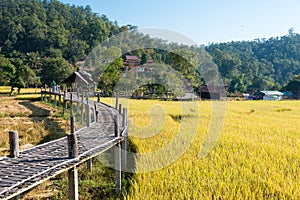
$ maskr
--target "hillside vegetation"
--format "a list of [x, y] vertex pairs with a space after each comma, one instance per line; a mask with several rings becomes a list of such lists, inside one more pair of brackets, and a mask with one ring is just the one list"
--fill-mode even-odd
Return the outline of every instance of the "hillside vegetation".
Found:
[[[75, 62], [85, 60], [95, 47], [111, 36], [121, 33], [132, 32], [135, 38], [131, 43], [133, 50], [127, 51], [130, 49], [126, 41], [130, 41], [130, 36], [124, 37], [122, 41], [115, 42], [115, 46], [108, 47], [97, 54], [98, 62], [84, 64], [92, 64], [96, 71], [100, 71], [101, 65], [107, 63], [106, 56], [113, 59], [115, 54], [124, 59], [125, 54], [137, 55], [143, 65], [150, 59], [157, 63], [170, 65], [189, 80], [194, 89], [205, 82], [204, 80], [207, 75], [196, 72], [203, 61], [197, 56], [204, 50], [210, 54], [225, 84], [228, 84], [230, 93], [255, 92], [268, 89], [281, 89], [296, 75], [300, 73], [300, 35], [293, 32], [292, 27], [286, 36], [271, 38], [263, 38], [252, 41], [236, 41], [225, 43], [217, 43], [206, 46], [195, 46], [191, 47], [168, 42], [158, 39], [151, 38], [138, 32], [136, 27], [131, 25], [119, 26], [117, 22], [112, 22], [104, 15], [94, 13], [89, 6], [84, 7], [64, 4], [56, 0], [0, 0], [0, 28], [1, 32], [0, 43], [0, 85], [8, 85], [20, 88], [31, 86], [39, 86], [43, 84], [48, 84], [54, 79], [59, 83], [71, 73], [77, 70]], [[96, 82], [111, 88], [115, 86], [124, 69], [122, 64], [117, 59], [110, 68], [103, 74], [96, 73], [94, 77]], [[161, 49], [153, 48], [141, 48], [140, 41], [162, 47]], [[178, 51], [171, 53], [167, 49], [177, 49]], [[188, 55], [183, 59], [181, 54]]]
[[258, 39], [254, 41], [233, 42], [229, 43], [213, 44], [210, 45], [205, 48], [213, 57], [214, 62], [219, 66], [219, 70], [225, 82], [229, 84], [229, 91], [232, 92], [253, 91], [271, 89], [280, 89], [284, 86], [296, 75], [300, 73], [300, 35], [293, 33], [293, 29], [291, 28], [288, 35], [269, 39]]

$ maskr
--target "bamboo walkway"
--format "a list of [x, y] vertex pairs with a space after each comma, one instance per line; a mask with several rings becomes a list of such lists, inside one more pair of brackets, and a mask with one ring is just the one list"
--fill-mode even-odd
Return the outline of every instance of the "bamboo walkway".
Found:
[[[85, 127], [78, 130], [75, 133], [78, 143], [78, 157], [74, 158], [70, 158], [68, 152], [68, 143], [67, 136], [50, 142], [35, 146], [35, 147], [19, 152], [18, 158], [0, 157], [0, 199], [9, 199], [17, 196], [29, 190], [43, 182], [84, 162], [102, 153], [112, 147], [121, 143], [127, 133], [127, 125], [123, 121], [124, 115], [120, 114], [120, 112], [112, 107], [99, 102], [95, 104], [95, 111], [97, 111], [97, 118], [94, 122], [90, 123], [89, 127]], [[115, 134], [116, 130], [116, 126], [121, 133], [117, 136]], [[114, 116], [118, 116], [117, 125]]]

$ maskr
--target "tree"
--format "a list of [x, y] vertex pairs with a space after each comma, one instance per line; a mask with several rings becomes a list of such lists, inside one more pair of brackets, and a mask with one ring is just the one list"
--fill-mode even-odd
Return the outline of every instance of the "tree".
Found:
[[43, 68], [41, 73], [41, 77], [42, 83], [48, 84], [48, 85], [54, 80], [58, 83], [60, 83], [71, 74], [75, 71], [75, 68], [64, 59], [62, 58], [45, 58], [43, 62]]
[[123, 62], [121, 58], [118, 58], [108, 66], [104, 72], [100, 74], [98, 84], [98, 88], [102, 90], [105, 95], [111, 95], [113, 91], [121, 76], [121, 73], [120, 68], [123, 68]]
[[229, 90], [228, 91], [232, 93], [244, 92], [246, 91], [246, 87], [244, 83], [244, 80], [245, 74], [242, 74], [242, 75], [234, 77], [231, 82], [229, 86]]
[[25, 87], [25, 83], [22, 77], [19, 76], [14, 79], [12, 84], [11, 91], [10, 95], [12, 95], [13, 92], [15, 87], [17, 87], [18, 93], [19, 95], [20, 93], [21, 88], [24, 88]]
[[287, 90], [292, 92], [295, 98], [299, 98], [300, 96], [300, 74], [294, 77], [293, 78], [287, 85], [285, 88]]
[[26, 65], [22, 65], [17, 68], [17, 78], [21, 78], [25, 84], [24, 88], [25, 87], [28, 88], [29, 86], [36, 85], [37, 81], [35, 72]]
[[16, 70], [14, 66], [10, 61], [9, 59], [4, 57], [1, 54], [0, 57], [0, 85], [9, 85], [14, 77], [16, 72]]
[[[10, 61], [15, 68], [15, 74], [11, 80], [10, 83], [11, 87], [11, 95], [15, 87], [19, 88], [18, 89], [18, 93], [20, 93], [21, 88], [28, 87], [35, 84], [36, 79], [36, 75], [34, 71], [29, 68], [24, 62], [24, 58], [17, 58], [12, 58]], [[16, 57], [18, 55], [19, 56], [20, 56], [18, 52], [15, 52]]]
[[145, 64], [145, 62], [146, 64], [149, 58], [149, 56], [145, 53], [143, 53], [141, 59], [141, 65]]
[[111, 62], [115, 60], [116, 59], [120, 58], [122, 55], [122, 51], [119, 47], [113, 46], [109, 48], [104, 51], [102, 55], [103, 55], [103, 59], [107, 62]]
[[175, 44], [172, 44], [173, 47], [170, 49], [176, 49], [176, 52], [169, 52], [167, 53], [165, 63], [171, 66], [180, 73], [187, 79], [189, 80], [191, 85], [195, 87], [199, 86], [200, 82], [199, 83], [200, 79], [197, 77], [199, 76], [196, 70], [199, 64], [199, 57], [197, 52], [186, 46], [179, 46]]
[[268, 77], [256, 76], [253, 81], [252, 85], [248, 86], [248, 91], [253, 92], [251, 93], [256, 93], [263, 90], [268, 90], [272, 88], [274, 84], [274, 82], [269, 78]]
[[40, 75], [42, 67], [42, 61], [40, 57], [38, 52], [31, 52], [26, 54], [27, 56], [26, 61], [25, 61], [29, 68], [35, 72], [37, 74], [35, 75]]
[[[100, 67], [104, 65], [103, 60], [110, 62], [124, 53], [129, 53], [141, 57], [141, 64], [146, 63], [148, 58], [152, 58], [157, 63], [165, 63], [170, 65], [182, 74], [195, 89], [202, 83], [206, 75], [211, 77], [215, 73], [208, 68], [208, 74], [201, 74], [198, 69], [201, 64], [198, 54], [205, 49], [210, 55], [223, 79], [224, 83], [231, 84], [230, 90], [237, 93], [242, 92], [245, 88], [250, 91], [257, 91], [263, 88], [269, 89], [282, 87], [288, 83], [294, 75], [300, 73], [300, 34], [295, 33], [293, 28], [289, 29], [287, 35], [265, 39], [256, 39], [252, 41], [242, 41], [211, 44], [207, 46], [187, 46], [168, 42], [161, 39], [154, 39], [137, 31], [136, 26], [126, 25], [119, 27], [117, 22], [110, 21], [106, 16], [93, 13], [90, 6], [79, 6], [64, 4], [56, 0], [0, 0], [3, 5], [0, 10], [0, 28], [1, 32], [0, 43], [0, 51], [2, 55], [0, 66], [0, 84], [9, 84], [17, 80], [24, 82], [25, 86], [32, 84], [33, 78], [23, 76], [34, 76], [30, 70], [32, 70], [38, 78], [42, 72], [43, 81], [49, 82], [47, 77], [56, 78], [57, 71], [64, 70], [69, 72], [73, 70], [66, 61], [74, 65], [78, 62], [86, 59], [85, 66], [92, 70], [97, 69], [96, 78], [101, 72]], [[108, 46], [100, 51], [93, 51], [97, 45], [104, 44], [107, 38], [114, 35], [121, 35], [117, 33], [121, 33], [122, 37], [110, 38], [109, 42], [115, 46]], [[63, 61], [66, 65], [61, 69], [50, 70], [48, 66], [40, 66], [48, 61], [52, 64], [61, 66]], [[20, 65], [12, 60], [18, 58], [24, 62]], [[160, 49], [143, 48], [153, 46], [160, 47]], [[2, 58], [10, 59], [11, 65], [6, 61]], [[22, 77], [16, 73], [23, 71]], [[120, 66], [118, 73], [123, 70]], [[176, 48], [175, 52], [169, 51]], [[63, 72], [63, 77], [68, 73]], [[246, 74], [242, 79], [241, 74]]]

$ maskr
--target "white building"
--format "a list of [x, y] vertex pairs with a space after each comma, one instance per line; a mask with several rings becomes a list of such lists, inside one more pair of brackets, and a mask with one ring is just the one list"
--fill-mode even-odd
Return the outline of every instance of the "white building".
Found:
[[263, 99], [264, 100], [282, 100], [283, 98], [283, 93], [279, 91], [262, 91], [260, 92], [264, 94]]

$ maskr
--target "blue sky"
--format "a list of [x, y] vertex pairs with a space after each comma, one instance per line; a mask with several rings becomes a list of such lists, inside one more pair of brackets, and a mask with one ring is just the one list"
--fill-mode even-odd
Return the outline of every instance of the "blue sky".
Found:
[[294, 28], [294, 32], [300, 33], [300, 0], [131, 0], [129, 1], [121, 0], [61, 0], [59, 1], [73, 5], [90, 5], [94, 13], [105, 14], [112, 21], [118, 21], [118, 25], [123, 25], [130, 24], [138, 26], [140, 28], [156, 28], [165, 29], [177, 32], [185, 36], [194, 41], [198, 45], [203, 44], [234, 41], [251, 40], [258, 38], [266, 38], [287, 35], [289, 28]]

